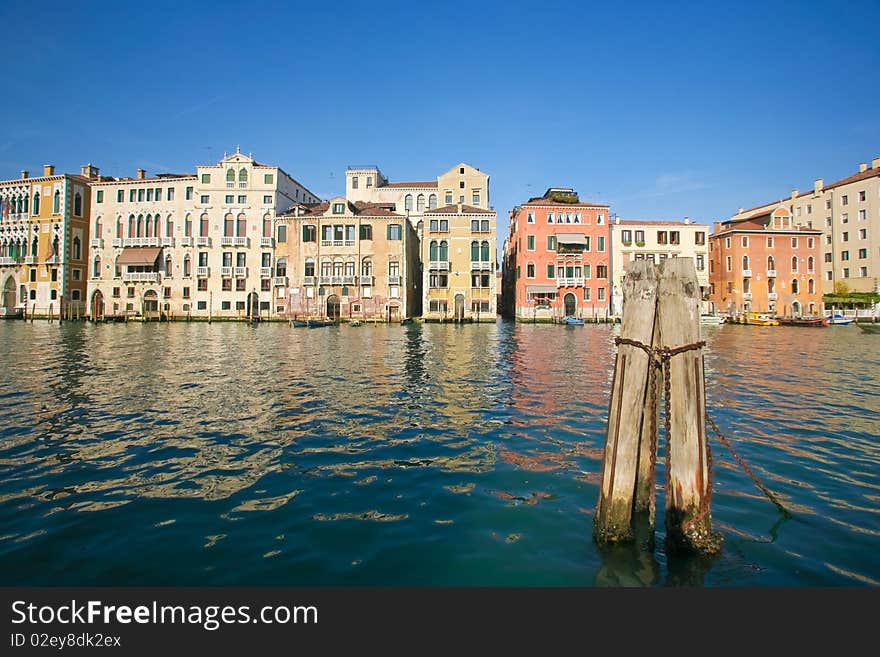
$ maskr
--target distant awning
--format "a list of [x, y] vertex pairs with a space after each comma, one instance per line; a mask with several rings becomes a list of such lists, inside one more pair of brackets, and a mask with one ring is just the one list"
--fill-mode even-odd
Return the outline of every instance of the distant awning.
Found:
[[154, 265], [162, 249], [154, 247], [144, 248], [133, 248], [129, 247], [124, 249], [116, 261], [117, 265], [148, 266]]
[[554, 285], [527, 285], [526, 287], [527, 293], [553, 293], [557, 291], [557, 287]]
[[585, 245], [587, 238], [585, 235], [576, 233], [559, 233], [556, 235], [557, 243]]

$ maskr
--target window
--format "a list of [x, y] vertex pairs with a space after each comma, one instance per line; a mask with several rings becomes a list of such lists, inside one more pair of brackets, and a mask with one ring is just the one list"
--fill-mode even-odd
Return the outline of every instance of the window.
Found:
[[597, 225], [602, 225], [604, 221], [604, 215], [603, 213], [599, 213], [598, 215], [597, 213], [596, 221]]
[[657, 243], [661, 245], [666, 245], [668, 242], [668, 235], [667, 231], [657, 231]]
[[798, 238], [796, 237], [792, 237], [791, 240], [791, 248], [794, 249], [798, 248]]
[[858, 213], [858, 217], [859, 221], [865, 221], [867, 216], [866, 214], [866, 210], [865, 209], [861, 209]]
[[359, 239], [364, 240], [373, 240], [372, 224], [361, 224], [359, 231]]
[[742, 258], [742, 269], [745, 270], [749, 270], [749, 256], [747, 255], [743, 255]]
[[813, 256], [809, 256], [807, 260], [807, 269], [808, 273], [814, 273], [815, 262]]
[[849, 278], [850, 276], [850, 272], [849, 268], [843, 268], [842, 271], [842, 278]]
[[81, 260], [81, 242], [79, 236], [73, 238], [72, 245], [72, 258], [75, 260]]
[[436, 209], [437, 205], [437, 195], [435, 194], [431, 194], [428, 199], [428, 209]]
[[557, 247], [557, 240], [555, 236], [547, 236], [547, 251], [556, 251]]
[[416, 206], [417, 212], [421, 213], [424, 212], [425, 206], [425, 197], [423, 194], [419, 194], [416, 201]]
[[730, 272], [732, 271], [732, 257], [730, 256], [726, 256], [725, 261], [725, 271]]
[[632, 243], [632, 230], [621, 230], [621, 240], [624, 246], [628, 246]]
[[608, 269], [606, 265], [596, 265], [596, 277], [600, 279], [605, 279], [608, 275]]
[[74, 268], [72, 269], [71, 270], [72, 276], [72, 280], [75, 281], [80, 281], [81, 279], [81, 270], [78, 268]]
[[137, 192], [137, 201], [139, 202], [143, 202], [144, 200], [144, 194], [145, 190], [143, 189], [138, 189]]
[[547, 278], [552, 279], [556, 278], [555, 277], [555, 265], [551, 263], [552, 264], [547, 264]]
[[406, 194], [404, 201], [404, 209], [407, 211], [413, 211], [413, 198], [412, 194]]
[[841, 216], [841, 224], [847, 224], [848, 222], [848, 213], [842, 213]]
[[848, 195], [845, 195], [841, 196], [841, 205], [844, 206], [848, 205]]
[[200, 203], [203, 204], [208, 204], [209, 202], [209, 195], [201, 195], [200, 198]]
[[202, 237], [207, 237], [209, 232], [208, 214], [203, 213], [200, 218], [200, 231], [199, 235]]
[[189, 186], [185, 188], [185, 200], [192, 200], [193, 196], [193, 187]]
[[644, 246], [645, 240], [644, 230], [636, 230], [634, 234], [635, 236], [635, 241], [637, 246]]
[[167, 200], [169, 201], [173, 201], [174, 199], [174, 193], [175, 191], [173, 187], [169, 187], [168, 189], [167, 187]]
[[701, 254], [697, 254], [695, 257], [695, 265], [697, 271], [705, 271], [705, 265], [704, 256]]
[[858, 254], [859, 259], [863, 259], [867, 258], [867, 249], [865, 248], [861, 248], [863, 249], [859, 249]]
[[862, 277], [867, 277], [868, 275], [868, 268], [865, 266], [863, 266], [859, 268], [859, 276]]
[[402, 232], [400, 224], [389, 224], [387, 228], [387, 240], [398, 240], [402, 239]]
[[56, 190], [53, 197], [53, 211], [52, 209], [53, 214], [60, 214], [60, 191]]
[[767, 237], [767, 248], [773, 248], [774, 246], [774, 238], [772, 237]]
[[247, 203], [247, 199], [246, 195], [238, 195], [237, 200], [238, 204], [242, 205]]
[[472, 205], [475, 206], [479, 206], [480, 202], [480, 196], [479, 192], [475, 191], [474, 191], [472, 195]]
[[848, 261], [849, 259], [849, 251], [847, 250], [843, 250], [845, 251], [841, 251], [841, 260], [844, 261]]
[[460, 181], [459, 185], [461, 190], [465, 188], [465, 183], [464, 181]]
[[790, 266], [791, 264], [791, 272], [794, 272], [793, 273], [798, 271], [798, 260], [797, 256], [792, 256]]
[[530, 235], [528, 236], [527, 237], [527, 250], [532, 251], [536, 250], [535, 249], [535, 237], [534, 235]]
[[842, 240], [843, 242], [847, 242], [848, 240], [848, 232], [843, 232], [842, 235]]
[[225, 204], [229, 205], [233, 204], [234, 200], [234, 195], [228, 194], [229, 195], [225, 195]]
[[448, 191], [447, 191], [445, 195], [445, 204], [450, 206], [453, 202], [453, 196], [452, 192]]
[[864, 191], [859, 191], [858, 193], [860, 202], [864, 202], [866, 199], [866, 192]]
[[[706, 241], [706, 233], [701, 231], [695, 233], [695, 245], [705, 245]], [[773, 238], [768, 238], [771, 239]]]
[[345, 207], [345, 203], [335, 203], [333, 204], [332, 213], [335, 214], [344, 214]]
[[154, 189], [150, 188], [146, 190], [146, 201], [148, 202], [152, 202], [153, 200], [153, 190]]
[[864, 229], [864, 228], [859, 230], [859, 240], [863, 240], [867, 239], [867, 229]]
[[534, 216], [534, 212], [532, 211], [528, 211], [527, 216], [527, 223], [531, 224], [535, 223]]
[[824, 254], [824, 260], [827, 264], [832, 262], [832, 254], [833, 253], [829, 252]]
[[529, 263], [528, 265], [527, 263], [527, 278], [534, 278], [535, 276], [535, 266], [533, 263]]
[[[211, 180], [211, 175], [206, 173], [202, 174], [201, 175], [201, 183], [204, 184], [210, 184]], [[234, 179], [234, 172], [233, 174], [233, 181]]]
[[680, 231], [670, 231], [670, 245], [680, 245]]
[[[603, 236], [598, 236], [597, 239], [597, 249], [595, 249], [599, 252], [604, 252], [605, 250], [605, 237]], [[589, 241], [587, 241], [587, 244], [589, 244]]]
[[833, 280], [833, 272], [831, 271], [827, 271], [826, 274], [826, 280], [831, 281]]
[[554, 213], [552, 212], [548, 212], [547, 215], [547, 223], [549, 224], [553, 224], [554, 222]]

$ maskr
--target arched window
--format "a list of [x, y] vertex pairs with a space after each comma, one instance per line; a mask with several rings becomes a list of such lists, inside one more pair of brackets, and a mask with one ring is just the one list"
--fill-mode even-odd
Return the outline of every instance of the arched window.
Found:
[[146, 217], [145, 226], [144, 231], [145, 229], [145, 237], [152, 237], [152, 217], [149, 213]]
[[191, 273], [191, 260], [188, 254], [184, 256], [183, 267], [183, 277], [190, 277]]
[[417, 197], [416, 204], [417, 211], [420, 213], [424, 211], [425, 207], [425, 198], [423, 194], [419, 194]]
[[281, 277], [286, 276], [286, 258], [279, 258], [276, 263], [276, 276]]
[[95, 222], [94, 228], [94, 232], [93, 237], [96, 238], [101, 238], [103, 233], [102, 221], [102, 217], [98, 217]]
[[344, 263], [340, 260], [335, 260], [333, 263], [333, 276], [343, 276], [343, 267]]
[[224, 217], [224, 237], [232, 237], [234, 234], [234, 222], [232, 213], [227, 213]]
[[484, 240], [481, 244], [481, 262], [489, 262], [490, 259], [489, 242]]
[[174, 228], [173, 223], [173, 215], [168, 215], [166, 219], [165, 232], [165, 237], [173, 237]]
[[448, 243], [446, 240], [442, 240], [439, 245], [439, 261], [448, 261]]
[[227, 170], [226, 178], [227, 182], [231, 182], [234, 183], [235, 181], [235, 171], [232, 169], [228, 169], [230, 170]]
[[246, 169], [241, 169], [239, 173], [239, 182], [243, 183], [247, 182], [248, 178], [248, 175]]
[[321, 261], [321, 277], [323, 278], [332, 277], [332, 261], [326, 259]]
[[748, 270], [749, 268], [749, 256], [747, 255], [743, 255], [742, 258], [742, 266], [743, 270]]
[[114, 277], [116, 278], [120, 278], [121, 276], [121, 272], [120, 265], [118, 261], [118, 255], [114, 262]]
[[438, 261], [438, 242], [435, 240], [431, 240], [429, 248], [429, 261]]
[[33, 198], [32, 215], [38, 215], [40, 210], [39, 211], [40, 201], [40, 196], [39, 192], [35, 192]]
[[372, 276], [372, 263], [370, 259], [364, 259], [362, 263], [362, 276]]
[[101, 274], [101, 260], [100, 256], [96, 256], [94, 260], [93, 267], [93, 277], [98, 278]]
[[200, 231], [199, 235], [202, 237], [208, 237], [209, 229], [209, 221], [207, 213], [203, 213], [200, 217]]
[[184, 220], [184, 235], [187, 237], [192, 237], [192, 223], [191, 214], [187, 213]]
[[157, 213], [153, 218], [153, 237], [160, 237], [160, 232], [159, 228], [160, 218]]
[[268, 213], [264, 215], [263, 220], [262, 237], [267, 237], [267, 238], [272, 236], [272, 226], [271, 217]]
[[793, 272], [797, 272], [798, 270], [798, 260], [797, 256], [792, 256], [791, 261], [791, 271]]
[[412, 194], [406, 194], [404, 202], [405, 200], [404, 205], [406, 211], [412, 211], [413, 209], [413, 198]]
[[38, 239], [35, 235], [34, 237], [31, 244], [31, 255], [36, 258], [38, 251]]
[[344, 272], [345, 276], [355, 276], [355, 261], [346, 261], [344, 267]]
[[305, 259], [304, 275], [314, 277], [315, 275], [315, 259], [310, 257]]
[[52, 257], [57, 259], [60, 254], [60, 244], [59, 239], [56, 235], [52, 242]]
[[237, 217], [236, 226], [236, 234], [238, 237], [242, 237], [246, 236], [247, 232], [246, 223], [246, 217], [244, 213], [240, 213]]
[[428, 208], [432, 210], [437, 208], [437, 195], [432, 193], [429, 197], [428, 200]]
[[798, 294], [799, 292], [799, 283], [798, 279], [793, 279], [791, 283], [791, 290], [793, 294]]
[[78, 191], [74, 196], [74, 216], [82, 216], [82, 196]]
[[138, 215], [136, 221], [136, 229], [135, 233], [136, 237], [141, 237], [143, 232], [143, 215]]
[[29, 197], [25, 194], [22, 195], [23, 207], [22, 212], [27, 213], [28, 209]]
[[815, 294], [815, 285], [814, 278], [813, 280], [812, 278], [808, 280], [808, 293], [812, 295], [813, 294]]
[[479, 252], [480, 254], [479, 242], [475, 241], [471, 241], [471, 261], [474, 262], [479, 261], [480, 257]]
[[56, 214], [60, 213], [60, 199], [61, 197], [60, 190], [56, 190], [53, 197], [53, 213]]
[[808, 273], [812, 273], [814, 270], [814, 260], [813, 256], [809, 256], [811, 257], [808, 257], [807, 268]]
[[168, 277], [172, 277], [172, 259], [170, 255], [167, 255], [165, 261], [165, 270], [164, 275]]
[[74, 260], [81, 260], [81, 239], [77, 236], [72, 239], [72, 256]]
[[774, 258], [771, 254], [767, 259], [767, 269], [770, 270], [775, 270], [775, 262]]
[[117, 218], [116, 227], [116, 239], [123, 239], [124, 222], [121, 216]]

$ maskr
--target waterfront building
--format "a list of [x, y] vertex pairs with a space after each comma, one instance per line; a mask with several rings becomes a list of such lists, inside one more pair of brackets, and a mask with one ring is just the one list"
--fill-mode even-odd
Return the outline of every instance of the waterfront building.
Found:
[[731, 218], [731, 222], [747, 221], [770, 212], [780, 205], [785, 206], [791, 214], [793, 225], [822, 231], [820, 242], [821, 262], [819, 268], [822, 291], [826, 294], [832, 293], [836, 283], [843, 282], [851, 291], [860, 292], [880, 291], [880, 158], [874, 158], [871, 164], [859, 163], [858, 172], [826, 185], [823, 179], [815, 179], [812, 190], [802, 194], [795, 188], [788, 197], [746, 210], [741, 209]]
[[616, 315], [621, 315], [623, 306], [623, 282], [626, 264], [634, 260], [646, 260], [656, 263], [671, 257], [687, 257], [694, 261], [697, 278], [700, 288], [704, 312], [708, 309], [709, 282], [708, 265], [708, 226], [693, 223], [687, 218], [680, 222], [622, 220], [616, 217], [609, 225], [611, 246], [612, 312]]
[[85, 309], [91, 193], [89, 183], [97, 177], [98, 169], [90, 165], [83, 166], [80, 175], [55, 173], [53, 165], [45, 165], [41, 176], [31, 178], [28, 171], [22, 171], [20, 179], [0, 181], [0, 305], [0, 315], [13, 316], [25, 313], [51, 317], [81, 317]]
[[607, 205], [582, 202], [572, 188], [555, 187], [547, 190], [543, 196], [530, 199], [510, 212], [510, 227], [504, 250], [503, 295], [506, 314], [519, 320], [548, 321], [566, 316], [606, 317], [610, 310], [609, 277], [610, 253]]
[[195, 174], [157, 174], [149, 178], [141, 168], [135, 178], [102, 178], [92, 183], [94, 198], [90, 214], [92, 232], [89, 260], [89, 314], [94, 317], [137, 315], [149, 318], [160, 317], [231, 318], [251, 316], [274, 317], [276, 292], [273, 276], [277, 211], [298, 202], [315, 203], [318, 198], [279, 167], [259, 163], [249, 156], [237, 151], [214, 165], [199, 165]]
[[789, 208], [783, 203], [769, 210], [751, 213], [748, 218], [716, 222], [709, 241], [710, 310], [736, 315], [743, 312], [758, 312], [782, 315], [813, 315], [823, 312], [820, 259], [822, 230], [795, 225]]
[[419, 245], [416, 231], [405, 215], [396, 213], [394, 203], [376, 204], [336, 197], [318, 204], [296, 204], [277, 217], [278, 224], [274, 278], [277, 292], [282, 294], [275, 299], [275, 314], [291, 317], [321, 317], [394, 321], [420, 315], [419, 278]]
[[427, 321], [495, 321], [497, 312], [496, 302], [496, 216], [494, 210], [458, 203], [425, 211], [421, 243], [423, 278], [422, 316]]

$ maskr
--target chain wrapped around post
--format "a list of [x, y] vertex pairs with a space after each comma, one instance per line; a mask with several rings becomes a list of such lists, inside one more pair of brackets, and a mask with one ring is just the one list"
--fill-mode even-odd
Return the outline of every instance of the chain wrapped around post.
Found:
[[[632, 346], [647, 352], [652, 364], [649, 379], [652, 397], [652, 408], [656, 408], [656, 402], [654, 380], [656, 369], [662, 369], [664, 390], [664, 428], [666, 439], [665, 461], [666, 485], [668, 490], [670, 471], [670, 426], [671, 418], [668, 410], [670, 406], [670, 377], [668, 363], [673, 356], [693, 350], [702, 349], [706, 343], [701, 341], [673, 348], [665, 347], [654, 348], [641, 342], [626, 338], [615, 337], [615, 345], [623, 344]], [[786, 517], [792, 517], [790, 513], [779, 500], [763, 483], [733, 448], [729, 441], [721, 432], [706, 411], [706, 421], [722, 444], [729, 450], [734, 459], [765, 495]], [[688, 531], [710, 512], [710, 503], [713, 480], [711, 451], [707, 440], [706, 447], [708, 477], [707, 492], [698, 511], [683, 529]], [[652, 440], [656, 441], [656, 412], [652, 416]], [[652, 449], [652, 466], [656, 456], [656, 449]]]

